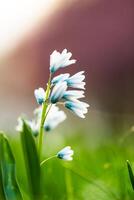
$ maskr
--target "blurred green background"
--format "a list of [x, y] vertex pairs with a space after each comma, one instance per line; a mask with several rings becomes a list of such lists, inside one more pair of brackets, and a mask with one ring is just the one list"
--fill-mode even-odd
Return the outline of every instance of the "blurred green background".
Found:
[[[108, 200], [120, 200], [124, 199], [127, 200], [131, 200], [134, 198], [134, 194], [131, 186], [127, 170], [126, 160], [130, 160], [133, 161], [133, 156], [134, 148], [133, 144], [134, 134], [131, 130], [121, 136], [110, 136], [104, 135], [99, 138], [95, 136], [91, 136], [87, 135], [85, 129], [79, 129], [75, 128], [77, 129], [68, 132], [67, 129], [63, 129], [65, 134], [59, 134], [60, 132], [49, 134], [45, 136], [44, 149], [44, 158], [54, 155], [63, 147], [69, 144], [74, 150], [74, 160], [71, 162], [62, 161], [55, 158], [46, 162], [46, 163], [42, 168], [42, 187], [43, 187], [41, 200], [52, 199], [52, 200], [61, 199], [61, 200], [65, 199], [72, 200], [76, 199], [85, 200], [93, 200], [97, 199]], [[11, 139], [12, 148], [15, 154], [16, 159], [17, 163], [17, 175], [19, 184], [22, 192], [24, 196], [24, 199], [29, 200], [29, 195], [28, 183], [24, 169], [24, 160], [23, 160], [21, 144], [18, 137]]]

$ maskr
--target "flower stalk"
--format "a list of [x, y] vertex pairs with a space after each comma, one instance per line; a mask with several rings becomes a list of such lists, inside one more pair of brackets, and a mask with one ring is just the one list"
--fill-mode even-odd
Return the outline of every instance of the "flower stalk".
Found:
[[54, 155], [42, 161], [40, 164], [41, 167], [49, 160], [53, 158], [56, 158], [57, 156], [58, 155]]
[[49, 97], [51, 86], [51, 72], [50, 74], [47, 86], [46, 93], [46, 99], [43, 105], [41, 119], [39, 131], [38, 145], [38, 149], [39, 159], [41, 159], [42, 146], [43, 142], [44, 125], [45, 121], [46, 118], [48, 113], [47, 114], [47, 109], [48, 105], [49, 105], [47, 101]]
[[[88, 104], [80, 100], [80, 99], [85, 97], [84, 92], [86, 84], [84, 80], [85, 78], [84, 71], [80, 71], [73, 75], [68, 74], [70, 73], [61, 74], [54, 76], [55, 72], [59, 70], [57, 69], [63, 68], [76, 63], [76, 59], [71, 59], [72, 53], [67, 51], [65, 48], [61, 53], [55, 50], [50, 56], [50, 68], [49, 66], [50, 73], [46, 89], [45, 91], [44, 88], [40, 87], [34, 90], [34, 95], [39, 106], [34, 112], [34, 119], [30, 120], [25, 119], [25, 122], [30, 129], [33, 136], [37, 137], [37, 147], [38, 155], [40, 163], [44, 163], [51, 158], [43, 161], [41, 160], [42, 156], [42, 149], [44, 137], [44, 131], [49, 132], [56, 127], [62, 122], [66, 119], [66, 115], [63, 110], [59, 110], [58, 104], [60, 104], [64, 107], [68, 109], [77, 116], [81, 118], [85, 118], [85, 115], [88, 111]], [[64, 160], [69, 161], [73, 160], [73, 155], [74, 153], [70, 146], [67, 146], [57, 153], [57, 158]], [[23, 121], [20, 117], [18, 120], [18, 124], [16, 128], [17, 131], [22, 132], [23, 130]]]

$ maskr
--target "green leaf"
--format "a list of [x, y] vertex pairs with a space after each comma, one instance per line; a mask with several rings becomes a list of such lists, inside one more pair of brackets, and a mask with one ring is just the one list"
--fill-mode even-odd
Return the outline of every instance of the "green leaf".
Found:
[[133, 191], [134, 189], [134, 175], [132, 169], [132, 168], [129, 161], [127, 159], [127, 165], [130, 179], [132, 185]]
[[[5, 200], [6, 198], [5, 197], [3, 184], [2, 179], [2, 172], [0, 167], [0, 199], [1, 199]], [[0, 133], [0, 137], [1, 139], [1, 134], [3, 133]], [[1, 156], [0, 158], [1, 161]], [[0, 154], [1, 155], [1, 152]]]
[[21, 195], [21, 194], [16, 178], [16, 174], [15, 169], [16, 171], [16, 166], [14, 156], [13, 154], [10, 146], [8, 140], [4, 134], [0, 134], [0, 159], [1, 171], [3, 186], [5, 196], [6, 197], [2, 199], [11, 200], [21, 200], [23, 199]]
[[5, 200], [6, 200], [5, 196], [4, 191], [2, 180], [2, 172], [0, 167], [0, 199]]
[[23, 121], [23, 129], [21, 133], [21, 140], [22, 144], [23, 152], [25, 163], [26, 170], [29, 184], [30, 194], [31, 198], [35, 200], [35, 199], [39, 199], [40, 193], [40, 164], [38, 155], [36, 146], [35, 141], [33, 137], [33, 135], [30, 128], [29, 128], [27, 124]]

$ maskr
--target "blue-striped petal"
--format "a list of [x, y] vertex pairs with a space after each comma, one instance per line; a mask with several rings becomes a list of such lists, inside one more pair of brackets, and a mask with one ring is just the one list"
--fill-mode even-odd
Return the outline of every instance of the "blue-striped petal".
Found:
[[45, 95], [46, 97], [45, 92], [43, 88], [37, 88], [39, 89], [35, 89], [34, 93], [37, 103], [41, 105], [43, 102], [44, 104], [45, 99]]
[[68, 100], [79, 99], [85, 97], [84, 95], [84, 91], [82, 90], [67, 90], [69, 91], [65, 91], [63, 97], [63, 99]]
[[70, 148], [72, 147], [68, 146], [62, 149], [62, 150], [57, 153], [57, 157], [60, 159], [67, 160], [65, 161], [69, 161], [73, 160], [73, 157], [72, 157], [74, 153], [74, 151]]
[[77, 73], [70, 77], [65, 81], [67, 81], [67, 85], [70, 87], [80, 89], [85, 89], [85, 82], [83, 80], [85, 79], [85, 75], [83, 75], [84, 71], [81, 71]]
[[[55, 128], [62, 122], [66, 119], [66, 115], [65, 115], [64, 111], [59, 110], [59, 109], [55, 104], [53, 105], [52, 106], [48, 114], [44, 125], [44, 129], [47, 131], [49, 131]], [[49, 107], [48, 108], [49, 110]]]
[[65, 81], [69, 78], [70, 74], [68, 73], [64, 73], [66, 74], [61, 74], [57, 76], [52, 79], [51, 83], [54, 85], [61, 81]]
[[58, 102], [63, 96], [65, 91], [66, 91], [67, 87], [67, 83], [65, 82], [61, 82], [57, 83], [54, 87], [50, 96], [50, 100], [52, 104], [54, 104]]
[[85, 118], [85, 117], [84, 113], [85, 115], [88, 111], [88, 109], [87, 109], [89, 106], [87, 103], [79, 101], [80, 100], [76, 100], [72, 101], [66, 101], [65, 103], [65, 107], [72, 111], [73, 113], [81, 118]]

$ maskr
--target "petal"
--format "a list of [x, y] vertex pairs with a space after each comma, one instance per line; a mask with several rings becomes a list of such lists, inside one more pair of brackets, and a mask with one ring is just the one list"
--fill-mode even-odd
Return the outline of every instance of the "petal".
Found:
[[77, 99], [85, 97], [83, 94], [84, 94], [84, 91], [82, 90], [67, 90], [69, 91], [65, 91], [63, 97], [64, 99], [68, 100]]
[[43, 88], [37, 88], [39, 89], [35, 89], [34, 94], [38, 104], [42, 104], [45, 100], [45, 92]]
[[53, 89], [50, 97], [51, 103], [55, 103], [59, 101], [62, 97], [67, 88], [67, 83], [65, 82], [60, 82], [56, 84]]
[[63, 156], [63, 160], [70, 161], [74, 160], [73, 159], [70, 155], [65, 155], [67, 156]]
[[59, 52], [55, 50], [50, 56], [50, 69], [51, 73], [53, 73], [59, 69], [60, 68], [62, 68], [72, 64], [76, 62], [76, 60], [70, 60], [70, 59], [72, 55], [72, 54], [71, 52], [67, 52], [67, 49], [65, 49], [61, 52], [63, 53], [59, 53]]
[[64, 112], [59, 110], [59, 108], [53, 104], [52, 107], [49, 112], [46, 119], [44, 126], [45, 130], [47, 129], [47, 132], [49, 129], [49, 131], [53, 129], [66, 119], [66, 116]]
[[85, 91], [85, 87], [83, 86], [85, 86], [85, 82], [78, 83], [68, 82], [67, 83], [68, 87], [70, 87], [80, 89], [84, 89]]
[[86, 114], [88, 110], [87, 111], [87, 107], [89, 107], [89, 105], [87, 103], [79, 101], [79, 100], [74, 99], [74, 101], [66, 101], [65, 103], [65, 107], [69, 109], [75, 114], [81, 118], [85, 118], [84, 114]]
[[61, 151], [58, 152], [64, 154], [69, 150], [72, 148], [69, 146], [64, 147]]
[[64, 73], [66, 74], [61, 74], [53, 78], [51, 82], [53, 83], [51, 84], [55, 84], [59, 82], [60, 81], [64, 81], [69, 78], [70, 74], [68, 73]]

